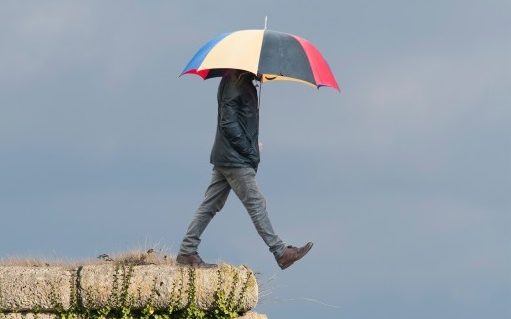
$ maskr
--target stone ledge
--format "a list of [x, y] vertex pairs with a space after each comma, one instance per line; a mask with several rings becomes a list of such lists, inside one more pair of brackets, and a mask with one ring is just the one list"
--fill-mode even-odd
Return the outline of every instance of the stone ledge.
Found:
[[[57, 314], [47, 314], [41, 313], [37, 314], [31, 313], [3, 313], [5, 314], [0, 313], [0, 319], [60, 319], [60, 316]], [[236, 319], [268, 319], [266, 315], [260, 314], [250, 311]], [[76, 319], [87, 319], [85, 318], [77, 317]]]
[[57, 266], [32, 267], [28, 266], [0, 266], [0, 311], [5, 316], [10, 316], [20, 312], [27, 313], [56, 313], [77, 308], [86, 309], [99, 309], [107, 307], [111, 309], [129, 308], [135, 310], [140, 310], [149, 305], [156, 310], [163, 310], [171, 307], [176, 310], [184, 309], [192, 303], [205, 312], [216, 307], [219, 297], [230, 309], [243, 314], [256, 306], [258, 298], [258, 287], [254, 273], [245, 266], [236, 267], [224, 264], [212, 269], [184, 267], [169, 265], [133, 265], [121, 263], [110, 263], [95, 265], [86, 265], [73, 269]]

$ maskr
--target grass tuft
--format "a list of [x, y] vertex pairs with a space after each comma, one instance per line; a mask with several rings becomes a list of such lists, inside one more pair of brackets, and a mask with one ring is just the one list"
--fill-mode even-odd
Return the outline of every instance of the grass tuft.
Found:
[[44, 259], [40, 259], [25, 257], [12, 257], [0, 259], [0, 266], [13, 266], [36, 267], [62, 267], [71, 269], [86, 265], [93, 265], [113, 263], [119, 264], [140, 265], [176, 265], [175, 258], [169, 252], [162, 249], [157, 249], [151, 248], [149, 249], [133, 249], [119, 253], [111, 254], [102, 253], [95, 258], [91, 258], [83, 260]]

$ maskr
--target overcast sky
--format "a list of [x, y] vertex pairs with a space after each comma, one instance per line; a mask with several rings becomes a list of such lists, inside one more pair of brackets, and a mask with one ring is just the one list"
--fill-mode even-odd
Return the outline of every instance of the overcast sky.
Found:
[[266, 14], [270, 29], [293, 33], [312, 41], [327, 59], [341, 87], [341, 94], [327, 88], [318, 90], [296, 83], [273, 83], [263, 86], [259, 140], [264, 144], [257, 180], [267, 199], [269, 213], [277, 233], [290, 244], [316, 243], [309, 256], [284, 272], [279, 269], [234, 194], [205, 232], [200, 252], [205, 260], [248, 264], [258, 273], [264, 294], [256, 310], [273, 318], [416, 318], [510, 318], [511, 312], [511, 7], [510, 1], [201, 1], [1, 1], [0, 6], [0, 258], [32, 256], [56, 259], [81, 259], [132, 248], [163, 248], [175, 253], [211, 176], [209, 156], [215, 132], [217, 78], [205, 81], [193, 76], [176, 77], [198, 48], [215, 35], [234, 30], [263, 27]]

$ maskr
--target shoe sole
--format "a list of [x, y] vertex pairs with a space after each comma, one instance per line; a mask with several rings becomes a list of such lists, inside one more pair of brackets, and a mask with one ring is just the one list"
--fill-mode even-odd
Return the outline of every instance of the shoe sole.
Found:
[[313, 244], [314, 243], [310, 242], [306, 244], [306, 249], [302, 256], [301, 256], [297, 259], [290, 263], [286, 265], [279, 265], [282, 270], [286, 269], [292, 265], [297, 261], [303, 258], [310, 250], [313, 246]]

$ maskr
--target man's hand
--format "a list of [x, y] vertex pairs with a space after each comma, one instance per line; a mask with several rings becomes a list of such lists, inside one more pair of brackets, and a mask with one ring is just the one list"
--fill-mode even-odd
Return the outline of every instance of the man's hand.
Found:
[[252, 154], [251, 153], [248, 157], [250, 161], [252, 167], [257, 171], [258, 163], [258, 157], [256, 155]]

